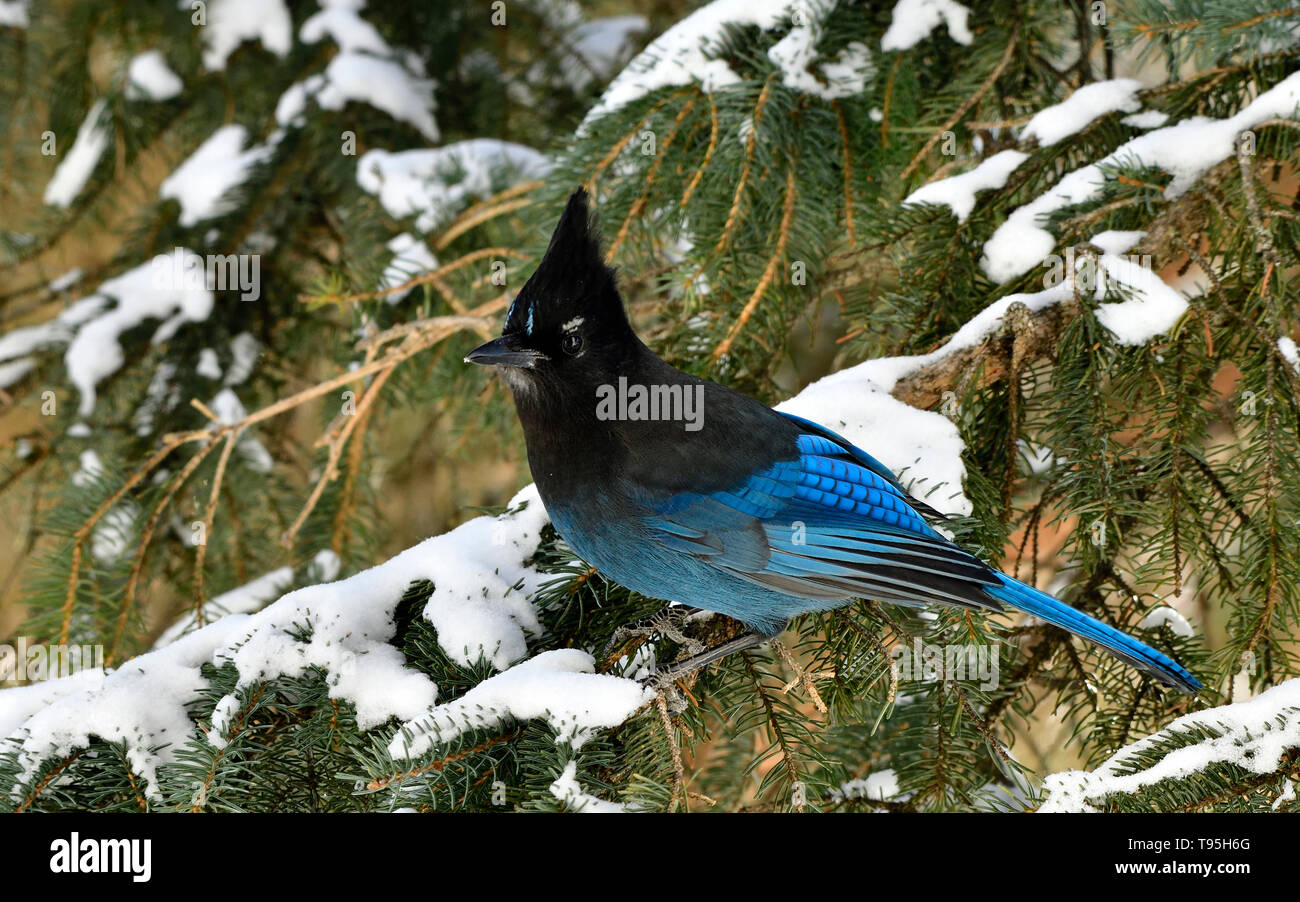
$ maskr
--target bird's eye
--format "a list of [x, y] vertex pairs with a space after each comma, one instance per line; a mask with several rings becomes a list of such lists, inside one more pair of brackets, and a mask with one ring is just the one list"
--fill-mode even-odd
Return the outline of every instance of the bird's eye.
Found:
[[571, 356], [578, 354], [583, 349], [583, 337], [575, 332], [571, 332], [566, 334], [562, 337], [561, 344], [561, 349], [567, 354]]

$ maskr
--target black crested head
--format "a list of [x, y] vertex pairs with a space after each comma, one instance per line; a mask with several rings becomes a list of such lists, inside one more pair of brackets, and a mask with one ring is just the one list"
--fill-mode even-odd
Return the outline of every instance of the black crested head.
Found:
[[640, 345], [629, 324], [613, 270], [605, 264], [599, 234], [590, 220], [587, 191], [580, 188], [571, 195], [553, 233], [546, 253], [511, 305], [501, 337], [478, 348], [465, 357], [468, 362], [498, 366], [516, 394], [532, 394], [542, 386], [581, 387], [605, 381], [632, 349]]
[[513, 303], [504, 328], [504, 334], [540, 334], [544, 325], [561, 325], [576, 316], [610, 317], [627, 324], [613, 269], [605, 265], [599, 233], [590, 219], [587, 191], [580, 187], [572, 193], [556, 226], [542, 260]]

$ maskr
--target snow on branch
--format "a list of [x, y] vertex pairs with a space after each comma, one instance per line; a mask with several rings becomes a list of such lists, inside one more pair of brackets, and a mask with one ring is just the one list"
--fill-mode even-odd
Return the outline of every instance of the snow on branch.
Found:
[[159, 195], [165, 199], [175, 199], [181, 206], [180, 226], [191, 227], [202, 221], [220, 216], [239, 208], [238, 198], [232, 194], [233, 190], [245, 182], [253, 167], [266, 161], [274, 150], [270, 144], [253, 145], [245, 148], [249, 133], [244, 126], [233, 124], [220, 126], [183, 162], [160, 184]]
[[161, 51], [154, 49], [139, 54], [132, 59], [128, 67], [128, 77], [125, 92], [128, 100], [166, 101], [177, 96], [183, 91], [183, 82], [169, 67]]
[[377, 198], [387, 212], [398, 220], [414, 216], [416, 230], [424, 234], [443, 226], [473, 199], [487, 197], [500, 188], [544, 176], [550, 169], [550, 162], [544, 155], [526, 146], [490, 138], [478, 138], [433, 148], [392, 152], [381, 149], [369, 150], [357, 162], [357, 182], [361, 189]]
[[[256, 166], [268, 162], [287, 129], [305, 125], [308, 98], [324, 109], [340, 109], [349, 101], [367, 102], [416, 128], [430, 140], [437, 140], [432, 89], [410, 54], [398, 53], [350, 6], [331, 6], [306, 19], [298, 35], [305, 44], [331, 38], [340, 48], [325, 71], [287, 89], [276, 107], [277, 128], [264, 143], [250, 145], [243, 125], [220, 126], [160, 184], [159, 196], [180, 203], [180, 226], [191, 227], [234, 210], [234, 193]], [[68, 342], [65, 363], [69, 379], [80, 392], [80, 414], [87, 418], [95, 410], [97, 385], [125, 364], [119, 336], [149, 319], [163, 319], [151, 342], [164, 343], [185, 323], [203, 322], [212, 313], [216, 298], [204, 260], [186, 248], [177, 248], [105, 282], [93, 293], [44, 324], [16, 329], [0, 337], [0, 390], [19, 382], [37, 367], [37, 350]], [[414, 214], [421, 233], [446, 224], [474, 200], [540, 177], [550, 169], [550, 160], [530, 147], [480, 138], [437, 148], [395, 152], [372, 150], [358, 161], [357, 182], [398, 218]], [[245, 40], [255, 39], [282, 56], [292, 42], [292, 29], [281, 35], [283, 6], [228, 0], [211, 4], [205, 59], [210, 68], [222, 68], [231, 51]], [[46, 203], [67, 207], [80, 194], [108, 143], [106, 100], [95, 103], [46, 190]], [[405, 232], [388, 243], [394, 254], [379, 282], [390, 302], [397, 302], [423, 274], [456, 269], [465, 259], [444, 266], [416, 236]], [[133, 58], [128, 68], [127, 97], [157, 100], [176, 96], [183, 86], [156, 49]], [[147, 435], [176, 368], [165, 360], [136, 416], [138, 430]], [[227, 386], [247, 379], [257, 355], [232, 345], [237, 364], [247, 364]]]
[[[283, 0], [208, 0], [206, 22], [201, 30], [204, 44], [203, 61], [206, 68], [215, 71], [224, 69], [231, 54], [245, 41], [256, 40], [267, 50], [281, 57], [288, 56], [292, 42], [292, 18]], [[191, 0], [179, 0], [176, 6], [187, 13], [191, 13]]]
[[959, 221], [964, 221], [974, 209], [976, 192], [1002, 188], [1013, 171], [1029, 158], [1033, 146], [1049, 146], [1081, 131], [1100, 117], [1119, 111], [1134, 113], [1142, 106], [1137, 96], [1142, 84], [1132, 79], [1115, 79], [1089, 84], [1078, 89], [1063, 101], [1043, 109], [1033, 116], [1020, 134], [1022, 150], [1006, 150], [986, 159], [966, 173], [931, 182], [914, 191], [903, 201], [903, 205], [922, 204], [947, 205]]
[[[431, 86], [421, 73], [411, 73], [408, 55], [399, 56], [355, 10], [339, 6], [325, 9], [305, 21], [299, 34], [306, 44], [332, 37], [341, 48], [324, 73], [291, 87], [281, 98], [275, 115], [280, 126], [264, 143], [248, 146], [248, 131], [241, 125], [221, 125], [160, 184], [159, 197], [180, 203], [180, 226], [191, 227], [234, 210], [237, 200], [232, 193], [245, 182], [254, 166], [268, 162], [287, 127], [305, 125], [306, 98], [313, 97], [322, 109], [341, 109], [348, 101], [365, 101], [414, 127], [431, 140], [438, 139]], [[118, 336], [152, 317], [165, 320], [153, 336], [154, 345], [168, 340], [183, 323], [205, 321], [215, 301], [203, 260], [186, 248], [177, 248], [103, 283], [98, 290], [45, 324], [18, 329], [0, 337], [0, 389], [16, 383], [35, 368], [34, 351], [52, 344], [70, 342], [65, 360], [70, 381], [80, 390], [80, 415], [89, 416], [94, 411], [97, 385], [125, 363]], [[293, 38], [290, 18], [281, 0], [212, 0], [204, 33], [205, 66], [220, 70], [233, 50], [246, 40], [255, 39], [282, 57], [289, 51]], [[503, 160], [519, 167], [519, 179], [544, 171], [545, 160], [533, 150], [512, 145], [494, 156], [471, 141], [442, 150], [443, 181], [455, 181], [450, 170], [459, 170], [464, 183], [453, 187], [424, 185], [424, 215], [429, 222], [455, 214], [460, 197], [473, 192], [487, 194]], [[45, 203], [68, 208], [84, 188], [110, 140], [106, 99], [93, 103], [72, 145], [45, 189]], [[125, 87], [128, 99], [164, 100], [178, 95], [184, 86], [156, 49], [132, 58]], [[409, 270], [416, 262], [437, 267], [432, 257], [415, 261], [409, 248], [397, 265]]]
[[29, 25], [29, 19], [27, 7], [29, 0], [0, 0], [0, 27], [9, 27], [17, 29], [26, 29]]
[[1145, 166], [1158, 168], [1174, 176], [1164, 192], [1166, 199], [1178, 198], [1215, 165], [1232, 155], [1239, 135], [1273, 118], [1295, 118], [1300, 104], [1300, 73], [1293, 74], [1255, 99], [1235, 115], [1222, 119], [1194, 116], [1170, 126], [1154, 129], [1129, 140], [1103, 159], [1068, 173], [1043, 195], [1015, 210], [985, 243], [981, 265], [987, 276], [1001, 284], [1020, 276], [1039, 265], [1055, 248], [1055, 237], [1040, 224], [1043, 217], [1066, 206], [1085, 203], [1098, 198], [1106, 180], [1106, 169], [1122, 166]]
[[624, 813], [632, 809], [631, 805], [604, 800], [583, 790], [576, 776], [576, 761], [569, 761], [560, 776], [550, 785], [549, 790], [553, 796], [565, 804], [569, 810], [584, 813]]
[[126, 361], [119, 339], [122, 334], [153, 318], [163, 320], [150, 339], [154, 345], [167, 341], [183, 323], [205, 321], [212, 312], [215, 297], [202, 276], [204, 261], [187, 248], [176, 248], [100, 284], [98, 291], [72, 304], [45, 323], [15, 329], [0, 337], [0, 361], [21, 357], [57, 344], [68, 343], [64, 361], [69, 379], [80, 393], [79, 413], [88, 417], [96, 406], [98, 384], [118, 370]]
[[1079, 88], [1063, 101], [1039, 112], [1030, 120], [1020, 135], [1021, 139], [1035, 139], [1040, 146], [1050, 146], [1080, 131], [1097, 119], [1116, 111], [1135, 113], [1142, 107], [1137, 93], [1142, 89], [1141, 83], [1133, 79], [1121, 78], [1088, 84]]
[[931, 182], [915, 190], [903, 200], [903, 205], [928, 204], [948, 206], [958, 221], [964, 221], [975, 208], [977, 193], [1002, 188], [1010, 175], [1019, 165], [1029, 158], [1029, 154], [1014, 150], [1004, 150], [984, 160], [968, 172]]
[[595, 672], [593, 655], [577, 648], [550, 650], [485, 680], [458, 699], [438, 707], [402, 728], [387, 748], [395, 759], [414, 759], [470, 730], [497, 726], [516, 720], [544, 719], [556, 730], [557, 740], [578, 749], [599, 729], [618, 726], [655, 695], [653, 690], [630, 679]]
[[[84, 672], [34, 687], [0, 691], [0, 721], [8, 735], [0, 749], [16, 752], [26, 781], [48, 760], [87, 746], [93, 736], [124, 743], [131, 766], [156, 796], [157, 770], [194, 736], [195, 727], [186, 709], [209, 684], [200, 669], [205, 664], [233, 664], [239, 676], [238, 689], [278, 677], [299, 677], [316, 667], [326, 676], [331, 696], [354, 704], [359, 727], [368, 730], [395, 718], [408, 722], [427, 716], [437, 697], [438, 687], [424, 674], [407, 666], [402, 654], [389, 643], [395, 632], [394, 611], [408, 586], [424, 579], [435, 585], [423, 614], [437, 629], [439, 642], [449, 657], [466, 666], [482, 657], [502, 671], [527, 654], [526, 634], [540, 632], [537, 615], [528, 599], [544, 577], [526, 563], [539, 546], [546, 513], [532, 486], [515, 495], [507, 514], [473, 519], [445, 535], [430, 538], [380, 565], [337, 582], [312, 585], [289, 593], [254, 614], [232, 614], [106, 672]], [[552, 697], [534, 686], [531, 697], [538, 710], [581, 711], [582, 702], [567, 692], [572, 683], [562, 680], [552, 685]], [[232, 692], [217, 708], [228, 712], [236, 697]], [[543, 655], [530, 665], [536, 670], [549, 666]], [[571, 662], [557, 669], [576, 671], [581, 663]], [[224, 741], [216, 728], [208, 741]]]
[[1300, 679], [1293, 679], [1269, 689], [1250, 700], [1199, 711], [1179, 717], [1162, 730], [1125, 747], [1092, 772], [1072, 770], [1049, 775], [1044, 779], [1045, 801], [1038, 810], [1044, 812], [1086, 812], [1099, 810], [1110, 797], [1132, 795], [1167, 780], [1182, 780], [1229, 764], [1252, 774], [1265, 775], [1277, 772], [1283, 766], [1284, 756], [1300, 748]]
[[909, 49], [928, 37], [941, 24], [946, 26], [950, 38], [959, 44], [970, 45], [974, 39], [967, 25], [970, 9], [952, 0], [899, 0], [893, 11], [891, 23], [881, 42], [882, 51], [899, 51]]
[[79, 413], [84, 417], [93, 413], [96, 404], [98, 384], [119, 369], [125, 363], [125, 353], [120, 344], [120, 335], [150, 319], [164, 320], [150, 340], [154, 345], [168, 340], [183, 323], [205, 321], [212, 311], [215, 297], [202, 278], [174, 278], [175, 271], [194, 273], [203, 272], [204, 262], [188, 249], [177, 248], [173, 254], [162, 254], [102, 284], [94, 295], [70, 309], [93, 309], [81, 305], [94, 302], [96, 310], [115, 302], [111, 309], [84, 322], [70, 342], [64, 359], [68, 377], [80, 392]]
[[94, 102], [80, 126], [72, 147], [60, 162], [44, 193], [44, 202], [52, 206], [66, 208], [70, 206], [85, 186], [108, 145], [111, 134], [107, 124], [106, 103], [103, 99]]
[[[1234, 116], [1219, 120], [1198, 116], [1135, 137], [1098, 162], [1070, 172], [1044, 194], [1015, 210], [984, 245], [983, 269], [994, 281], [1005, 282], [1025, 274], [1043, 261], [1055, 247], [1055, 237], [1039, 222], [1062, 207], [1094, 200], [1102, 191], [1108, 169], [1118, 166], [1153, 166], [1174, 175], [1165, 192], [1166, 199], [1177, 199], [1212, 167], [1232, 154], [1238, 135], [1271, 119], [1296, 116], [1300, 98], [1300, 73], [1276, 85]], [[1121, 121], [1135, 128], [1161, 126], [1169, 117], [1156, 110], [1141, 111], [1141, 83], [1124, 78], [1084, 85], [1061, 102], [1036, 112], [1020, 133], [1021, 148], [992, 155], [967, 172], [924, 184], [904, 199], [903, 205], [930, 204], [947, 206], [959, 221], [964, 221], [975, 208], [977, 193], [1002, 188], [1015, 170], [1028, 159], [1035, 148], [1051, 146], [1085, 129], [1099, 118], [1117, 112], [1130, 113]], [[1144, 337], [1127, 343], [1140, 343]]]
[[[1279, 117], [1294, 116], [1300, 103], [1300, 74], [1293, 75], [1259, 97], [1234, 116], [1219, 120], [1197, 116], [1134, 138], [1100, 161], [1069, 173], [1044, 195], [1016, 209], [985, 244], [982, 267], [991, 278], [1004, 283], [1044, 263], [1057, 243], [1040, 218], [1066, 205], [1088, 202], [1100, 194], [1107, 167], [1136, 164], [1158, 167], [1175, 176], [1164, 193], [1171, 201], [1184, 193], [1213, 166], [1233, 154], [1238, 134]], [[1129, 78], [1086, 85], [1061, 102], [1038, 112], [1023, 129], [1024, 150], [1007, 150], [988, 158], [968, 172], [929, 183], [912, 192], [902, 203], [946, 205], [960, 222], [975, 208], [977, 193], [1004, 187], [1011, 173], [1025, 161], [1036, 146], [1052, 145], [1082, 130], [1104, 114], [1138, 111], [1140, 84]], [[1123, 345], [1137, 346], [1169, 331], [1187, 310], [1187, 299], [1151, 270], [1123, 254], [1144, 232], [1108, 233], [1093, 236], [1091, 243], [1103, 251], [1091, 262], [1103, 276], [1087, 294], [1102, 301], [1108, 283], [1122, 299], [1097, 306], [1097, 319]], [[1006, 297], [972, 320], [946, 345], [919, 366], [965, 373], [973, 355], [971, 344], [959, 344], [994, 309], [1006, 310]], [[894, 393], [927, 407], [939, 398], [915, 372], [886, 383], [901, 388]], [[1031, 295], [1012, 296], [1035, 311], [1045, 299], [1064, 300], [1059, 287]], [[1058, 273], [1071, 280], [1076, 273]], [[949, 378], [937, 382], [951, 386]]]
[[1080, 255], [1072, 271], [1065, 269], [1042, 291], [1009, 294], [991, 303], [962, 326], [944, 344], [927, 354], [872, 359], [822, 378], [776, 408], [823, 423], [863, 447], [912, 484], [911, 492], [945, 513], [967, 515], [974, 509], [961, 490], [966, 472], [961, 458], [964, 446], [954, 422], [932, 409], [947, 396], [953, 397], [978, 370], [984, 385], [1005, 375], [1011, 362], [1003, 339], [1009, 335], [1022, 359], [1032, 359], [1053, 350], [1067, 322], [1079, 312], [1075, 299], [1098, 301], [1094, 314], [1120, 345], [1140, 345], [1171, 330], [1188, 309], [1188, 299], [1151, 269], [1124, 255], [1144, 232], [1102, 232], [1089, 240], [1101, 253]]
[[723, 41], [727, 27], [753, 26], [767, 32], [789, 23], [789, 32], [768, 51], [768, 58], [779, 68], [786, 87], [830, 99], [860, 93], [874, 70], [868, 47], [855, 41], [834, 57], [813, 68], [820, 58], [816, 48], [826, 19], [835, 5], [827, 0], [714, 0], [670, 27], [624, 68], [584, 118], [584, 127], [599, 118], [620, 109], [660, 89], [697, 84], [708, 93], [742, 82], [740, 77], [723, 58]]

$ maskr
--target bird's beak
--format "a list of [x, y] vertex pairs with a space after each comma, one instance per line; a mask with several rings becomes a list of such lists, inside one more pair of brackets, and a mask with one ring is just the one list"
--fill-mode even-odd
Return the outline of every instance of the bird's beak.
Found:
[[531, 369], [537, 361], [545, 359], [545, 355], [537, 351], [522, 347], [514, 336], [504, 336], [488, 342], [471, 351], [464, 359], [467, 363], [485, 366], [505, 366], [527, 368]]

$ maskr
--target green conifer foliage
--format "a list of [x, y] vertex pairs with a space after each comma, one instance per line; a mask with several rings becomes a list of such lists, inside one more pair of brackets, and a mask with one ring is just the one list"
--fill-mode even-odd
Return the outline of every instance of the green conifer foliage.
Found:
[[[659, 4], [645, 20], [632, 0], [600, 4], [600, 17], [562, 0], [482, 4], [383, 4], [325, 15], [315, 3], [279, 3], [246, 34], [164, 5], [32, 2], [27, 26], [0, 26], [0, 445], [0, 505], [17, 553], [6, 580], [26, 612], [13, 634], [48, 646], [101, 645], [110, 673], [93, 696], [87, 674], [0, 690], [0, 800], [14, 810], [208, 811], [685, 810], [1294, 810], [1300, 748], [1300, 383], [1294, 283], [1300, 262], [1300, 16], [1287, 0], [942, 4], [933, 21], [915, 18], [920, 4], [808, 0]], [[762, 398], [843, 416], [827, 423], [885, 458], [920, 498], [954, 516], [944, 528], [983, 559], [1178, 658], [1207, 684], [1197, 697], [1174, 695], [1099, 650], [1033, 619], [862, 602], [797, 619], [777, 643], [735, 655], [658, 695], [634, 683], [649, 667], [738, 634], [723, 617], [655, 617], [662, 605], [609, 582], [573, 555], [530, 496], [508, 392], [461, 358], [499, 327], [507, 305], [541, 256], [558, 207], [578, 184], [592, 191], [607, 249], [642, 337], [673, 364]], [[109, 328], [104, 316], [129, 309], [177, 250], [260, 263], [254, 300], [236, 284], [186, 294]], [[403, 532], [393, 502], [425, 490], [424, 470], [454, 485], [432, 531]], [[960, 648], [973, 668], [954, 679], [925, 679], [922, 662]], [[901, 422], [921, 428], [914, 454], [894, 449]], [[174, 93], [143, 55], [156, 49], [181, 87]], [[497, 462], [519, 465], [502, 483], [477, 489]]]

